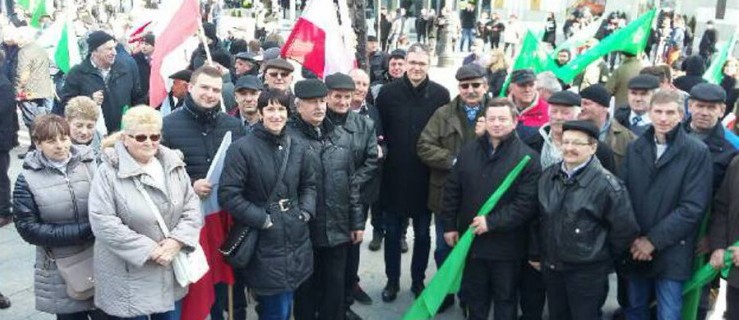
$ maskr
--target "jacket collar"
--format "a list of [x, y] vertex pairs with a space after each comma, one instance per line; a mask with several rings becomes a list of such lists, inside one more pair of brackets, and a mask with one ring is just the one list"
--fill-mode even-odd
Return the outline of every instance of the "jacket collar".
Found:
[[405, 72], [402, 78], [403, 83], [405, 84], [412, 93], [417, 94], [423, 92], [424, 92], [428, 85], [429, 81], [429, 76], [427, 75], [426, 77], [418, 86], [414, 87], [412, 83], [410, 81], [406, 73]]
[[212, 108], [208, 109], [204, 108], [200, 106], [193, 100], [189, 92], [185, 98], [184, 105], [184, 110], [190, 115], [197, 121], [201, 123], [215, 122], [216, 119], [220, 110], [220, 106], [216, 106]]
[[293, 118], [291, 122], [295, 128], [308, 137], [313, 140], [322, 140], [327, 138], [334, 132], [335, 126], [327, 116], [322, 122], [319, 127], [321, 130], [321, 137], [318, 137], [313, 125], [309, 124], [302, 119], [297, 113]]
[[[726, 150], [726, 143], [724, 129], [720, 121], [712, 128], [707, 137], [703, 142], [707, 145], [712, 153], [718, 153], [722, 152]], [[686, 132], [693, 132], [690, 123], [692, 118], [688, 117], [682, 124]]]
[[[67, 164], [67, 168], [73, 167], [81, 162], [90, 162], [94, 161], [94, 153], [91, 148], [74, 145], [72, 145], [70, 149], [70, 159]], [[42, 151], [37, 149], [29, 154], [24, 160], [22, 168], [36, 171], [52, 167], [52, 166], [48, 159], [43, 156]]]
[[[574, 181], [571, 183], [577, 183], [582, 188], [587, 188], [597, 175], [597, 173], [602, 171], [603, 169], [602, 165], [596, 155], [593, 155], [586, 166], [578, 172], [575, 175], [571, 180]], [[564, 183], [569, 180], [566, 174], [560, 168], [556, 174], [552, 176], [552, 179], [559, 179]], [[561, 168], [563, 162], [560, 162], [555, 165]]]
[[[507, 154], [507, 150], [513, 146], [519, 143], [520, 139], [517, 134], [515, 130], [509, 134], [507, 138], [506, 138], [499, 144], [497, 148], [493, 150], [493, 147], [490, 141], [488, 133], [486, 133], [482, 136], [478, 138], [478, 143], [480, 143], [483, 150], [486, 155], [487, 155], [488, 161], [492, 161], [496, 160], [502, 156]], [[492, 155], [490, 151], [494, 151]]]
[[666, 164], [673, 158], [679, 154], [684, 146], [687, 133], [685, 131], [681, 125], [676, 125], [667, 135], [667, 139], [668, 147], [664, 154], [658, 159], [656, 159], [656, 153], [655, 134], [654, 127], [650, 126], [644, 134], [639, 139], [640, 143], [634, 146], [638, 152], [644, 159], [648, 163], [655, 163], [658, 168]]
[[279, 135], [275, 135], [267, 130], [264, 126], [262, 122], [258, 122], [254, 127], [252, 133], [259, 138], [268, 142], [274, 145], [284, 145], [285, 137], [286, 137], [285, 132], [285, 127]]
[[[130, 178], [144, 174], [144, 171], [140, 164], [132, 157], [121, 141], [117, 141], [112, 148], [106, 148], [103, 152], [102, 157], [103, 161], [107, 163], [117, 170], [117, 177], [123, 179]], [[160, 145], [154, 157], [161, 162], [166, 174], [179, 167], [184, 167], [183, 155], [180, 151], [172, 150]]]
[[[118, 75], [122, 75], [127, 73], [126, 69], [124, 66], [122, 61], [117, 57], [114, 62], [110, 69], [110, 78], [117, 77]], [[80, 70], [84, 73], [92, 74], [101, 75], [97, 68], [93, 65], [91, 61], [91, 57], [84, 59], [80, 64]]]

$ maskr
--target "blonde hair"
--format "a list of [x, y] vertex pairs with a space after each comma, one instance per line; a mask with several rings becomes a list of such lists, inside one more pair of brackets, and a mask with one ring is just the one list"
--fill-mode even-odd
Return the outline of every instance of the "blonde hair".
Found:
[[123, 133], [132, 128], [136, 128], [140, 126], [152, 126], [161, 130], [163, 122], [161, 115], [157, 110], [147, 105], [138, 105], [127, 110], [122, 118], [121, 125], [121, 130], [108, 136], [102, 141], [101, 146], [104, 148], [113, 147], [117, 141], [123, 139]]
[[70, 99], [65, 109], [64, 114], [66, 119], [70, 121], [73, 119], [82, 119], [86, 120], [97, 121], [100, 113], [100, 109], [94, 101], [90, 97], [84, 96], [78, 96]]
[[503, 70], [501, 69], [507, 70], [509, 66], [508, 67], [508, 62], [505, 54], [503, 50], [497, 48], [490, 51], [490, 62], [487, 66], [487, 69], [492, 71]]

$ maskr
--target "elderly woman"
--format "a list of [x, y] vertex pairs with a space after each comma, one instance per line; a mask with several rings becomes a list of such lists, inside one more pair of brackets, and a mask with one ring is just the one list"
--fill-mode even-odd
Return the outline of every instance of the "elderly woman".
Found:
[[[17, 178], [13, 194], [14, 212], [17, 230], [25, 241], [37, 247], [34, 282], [37, 310], [57, 315], [57, 320], [98, 319], [102, 314], [95, 310], [91, 295], [72, 297], [69, 293], [69, 279], [62, 276], [62, 268], [57, 262], [66, 258], [84, 257], [86, 251], [88, 260], [91, 261], [90, 249], [94, 242], [93, 235], [88, 218], [88, 195], [95, 170], [94, 154], [88, 147], [71, 145], [69, 124], [59, 115], [42, 115], [35, 119], [31, 136], [36, 148], [25, 157], [22, 171]], [[91, 262], [88, 269], [92, 278]]]
[[[221, 204], [235, 219], [236, 227], [245, 226], [258, 230], [257, 248], [247, 267], [236, 271], [244, 274], [246, 285], [257, 294], [259, 320], [290, 320], [293, 292], [312, 274], [313, 254], [309, 234], [308, 222], [315, 214], [316, 194], [314, 169], [315, 155], [308, 153], [305, 146], [291, 141], [285, 130], [289, 107], [289, 97], [282, 91], [272, 89], [260, 95], [257, 106], [263, 120], [255, 128], [253, 133], [233, 143], [228, 150], [222, 175], [218, 197]], [[283, 166], [284, 170], [283, 178], [277, 179]]]
[[[102, 163], [93, 182], [89, 200], [90, 222], [96, 238], [95, 252], [96, 306], [115, 319], [138, 319], [177, 320], [180, 315], [181, 298], [186, 294], [187, 288], [179, 285], [172, 267], [172, 261], [181, 250], [191, 250], [197, 245], [202, 221], [198, 199], [193, 190], [182, 159], [182, 154], [160, 145], [162, 118], [156, 110], [147, 106], [140, 106], [129, 109], [122, 119], [122, 131], [107, 138], [103, 143]], [[170, 232], [167, 237], [157, 223], [157, 217], [160, 213]]]
[[96, 159], [99, 159], [102, 138], [100, 133], [95, 129], [100, 115], [100, 107], [90, 97], [84, 96], [79, 96], [69, 100], [64, 111], [64, 115], [70, 126], [70, 137], [74, 145], [85, 145], [91, 147], [95, 155]]

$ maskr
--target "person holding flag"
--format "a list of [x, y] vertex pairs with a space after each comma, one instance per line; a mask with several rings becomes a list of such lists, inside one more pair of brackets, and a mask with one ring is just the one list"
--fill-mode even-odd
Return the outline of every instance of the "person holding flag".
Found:
[[[517, 288], [520, 278], [521, 263], [528, 258], [529, 225], [537, 212], [537, 182], [542, 171], [537, 153], [520, 140], [515, 131], [518, 120], [517, 108], [506, 98], [496, 98], [488, 101], [484, 114], [485, 133], [462, 148], [444, 186], [441, 213], [444, 229], [444, 239], [448, 245], [453, 247], [459, 240], [461, 232], [471, 227], [476, 235], [473, 241], [462, 278], [461, 293], [469, 309], [469, 320], [488, 320], [492, 302], [494, 309], [494, 320], [517, 319]], [[532, 158], [516, 181], [488, 216], [474, 216], [477, 210], [494, 190], [501, 184], [505, 176], [527, 155]]]

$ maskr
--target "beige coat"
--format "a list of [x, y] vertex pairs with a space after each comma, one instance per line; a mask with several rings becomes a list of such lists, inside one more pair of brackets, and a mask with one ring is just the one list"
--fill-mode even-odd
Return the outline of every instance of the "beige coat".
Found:
[[628, 149], [628, 145], [636, 139], [636, 135], [613, 118], [611, 118], [611, 122], [609, 130], [606, 136], [605, 143], [613, 150], [614, 156], [615, 167], [618, 172], [613, 173], [617, 175], [620, 174], [626, 154]]
[[160, 313], [173, 310], [175, 302], [185, 296], [187, 289], [177, 285], [171, 265], [166, 267], [149, 260], [149, 255], [164, 237], [156, 221], [154, 214], [147, 205], [142, 195], [136, 188], [134, 181], [139, 179], [163, 216], [171, 232], [171, 237], [183, 243], [185, 250], [197, 244], [202, 223], [202, 216], [199, 209], [199, 201], [190, 184], [181, 153], [161, 146], [155, 157], [162, 163], [165, 172], [166, 190], [156, 186], [153, 181], [134, 160], [120, 141], [113, 148], [106, 148], [103, 153], [103, 161], [94, 179], [89, 201], [89, 217], [95, 237], [95, 272], [96, 286], [95, 305], [110, 315], [121, 317], [130, 317]]
[[49, 69], [50, 62], [46, 51], [37, 44], [32, 42], [23, 46], [18, 52], [17, 73], [18, 79], [16, 91], [19, 93], [23, 92], [28, 95], [28, 99], [54, 98], [54, 93], [52, 83], [50, 76]]

